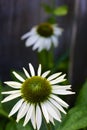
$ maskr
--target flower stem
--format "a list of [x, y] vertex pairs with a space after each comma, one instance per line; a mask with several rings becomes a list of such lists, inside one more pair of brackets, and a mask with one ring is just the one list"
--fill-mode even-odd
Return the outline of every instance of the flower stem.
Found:
[[53, 130], [51, 128], [51, 124], [49, 124], [51, 123], [47, 124], [47, 130]]

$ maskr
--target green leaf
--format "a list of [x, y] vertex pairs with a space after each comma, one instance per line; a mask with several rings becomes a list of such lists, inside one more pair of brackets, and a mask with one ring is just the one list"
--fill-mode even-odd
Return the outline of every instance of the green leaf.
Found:
[[87, 106], [82, 106], [84, 107], [79, 108], [81, 107], [76, 107], [71, 109], [66, 116], [64, 120], [61, 124], [59, 128], [56, 130], [77, 130], [87, 127]]
[[82, 105], [87, 106], [87, 81], [86, 81], [83, 86], [82, 89], [81, 89], [79, 94], [77, 98], [76, 105]]
[[54, 10], [53, 14], [58, 16], [62, 16], [67, 14], [68, 12], [68, 7], [65, 5], [58, 7], [55, 9]]
[[24, 128], [23, 125], [23, 121], [25, 120], [22, 120], [18, 123], [17, 123], [14, 121], [10, 121], [7, 125], [5, 130], [34, 130], [30, 127], [32, 126], [28, 123]]
[[46, 13], [52, 13], [53, 11], [53, 9], [48, 5], [44, 3], [41, 4]]

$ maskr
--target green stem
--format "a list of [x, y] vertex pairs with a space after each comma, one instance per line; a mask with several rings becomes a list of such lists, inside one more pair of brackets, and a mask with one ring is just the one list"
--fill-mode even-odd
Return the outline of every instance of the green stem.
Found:
[[51, 47], [50, 51], [48, 51], [44, 50], [39, 53], [38, 52], [38, 56], [39, 64], [40, 62], [43, 67], [43, 71], [46, 71], [48, 69], [52, 69], [54, 64], [54, 60], [53, 57], [54, 59], [53, 53], [53, 49]]
[[51, 124], [47, 124], [47, 130], [53, 130], [51, 128]]

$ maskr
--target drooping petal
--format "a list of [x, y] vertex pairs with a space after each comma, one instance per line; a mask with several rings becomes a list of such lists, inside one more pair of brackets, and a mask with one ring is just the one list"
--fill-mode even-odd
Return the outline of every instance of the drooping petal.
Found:
[[39, 36], [37, 35], [33, 35], [27, 39], [25, 43], [26, 47], [28, 47], [34, 44], [35, 44], [35, 43], [39, 38]]
[[44, 43], [44, 47], [46, 50], [50, 50], [52, 43], [51, 38], [45, 38]]
[[58, 27], [54, 27], [53, 30], [54, 28], [54, 35], [58, 36], [62, 34], [63, 31], [64, 30]]
[[46, 107], [44, 103], [41, 103], [41, 106], [43, 114], [47, 123], [49, 123], [49, 115], [47, 111]]
[[3, 99], [5, 100], [0, 101], [3, 103], [14, 99], [22, 95], [20, 94], [22, 93], [18, 93], [10, 95], [5, 98]]
[[23, 67], [24, 72], [27, 78], [30, 78], [30, 76], [26, 69]]
[[66, 108], [70, 107], [69, 106], [67, 103], [57, 96], [52, 94], [49, 96], [54, 99], [56, 101], [61, 105]]
[[20, 99], [14, 106], [9, 114], [9, 117], [16, 113], [18, 111], [22, 104], [24, 100], [22, 99]]
[[48, 77], [47, 80], [51, 81], [52, 80], [60, 75], [62, 72], [58, 73], [56, 73]]
[[18, 82], [14, 81], [7, 81], [3, 83], [5, 83], [5, 84], [13, 88], [17, 89], [21, 88], [22, 84]]
[[44, 72], [41, 76], [44, 78], [50, 73], [49, 69], [48, 71]]
[[32, 35], [35, 35], [36, 33], [36, 27], [33, 27], [32, 29], [21, 37], [21, 40], [25, 39]]
[[33, 126], [34, 129], [36, 129], [36, 117], [35, 113], [36, 115], [35, 111], [35, 107], [34, 106], [31, 118], [31, 122]]
[[58, 104], [55, 100], [51, 99], [49, 99], [51, 103], [59, 109], [59, 110], [65, 114], [66, 114], [65, 110], [61, 107], [62, 106]]
[[58, 112], [58, 110], [54, 109], [53, 105], [52, 105], [48, 100], [45, 104], [48, 112], [52, 117], [60, 122], [61, 122], [60, 115]]
[[17, 123], [21, 118], [23, 118], [27, 112], [29, 108], [29, 103], [28, 105], [25, 101], [21, 106], [21, 107], [18, 112], [17, 117], [17, 121], [16, 119]]
[[31, 76], [35, 76], [35, 71], [32, 65], [32, 64], [29, 63], [29, 65]]
[[18, 80], [22, 82], [26, 81], [19, 75], [19, 74], [14, 71], [13, 72], [13, 73]]
[[41, 63], [38, 68], [37, 75], [40, 76], [41, 76]]
[[20, 90], [13, 90], [13, 91], [1, 92], [3, 94], [13, 94], [20, 93]]
[[36, 118], [37, 130], [39, 130], [41, 126], [42, 120], [42, 116], [41, 111], [39, 105], [37, 105], [36, 108]]
[[58, 46], [58, 38], [55, 36], [51, 36], [52, 42], [55, 48], [56, 47]]
[[34, 44], [32, 49], [35, 50], [38, 48], [38, 50], [40, 46], [43, 46], [42, 41], [43, 43], [43, 38], [40, 37], [35, 43], [36, 44]]
[[34, 107], [35, 106], [31, 104], [26, 115], [23, 126], [25, 126], [28, 122], [30, 119], [31, 118]]

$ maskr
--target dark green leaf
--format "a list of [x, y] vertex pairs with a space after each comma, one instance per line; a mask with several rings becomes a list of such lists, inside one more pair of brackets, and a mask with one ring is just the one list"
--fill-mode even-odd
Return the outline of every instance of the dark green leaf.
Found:
[[76, 105], [83, 105], [87, 106], [87, 81], [86, 81], [81, 90], [80, 91], [80, 92], [77, 98]]
[[87, 106], [82, 106], [84, 107], [79, 108], [81, 107], [76, 107], [71, 109], [66, 116], [64, 120], [61, 124], [59, 128], [56, 130], [79, 130], [79, 129], [87, 127]]
[[53, 14], [58, 16], [62, 16], [67, 14], [68, 12], [68, 7], [65, 5], [58, 7], [55, 9], [54, 10]]
[[44, 3], [43, 2], [42, 6], [46, 13], [52, 13], [53, 11], [53, 9], [48, 5]]

